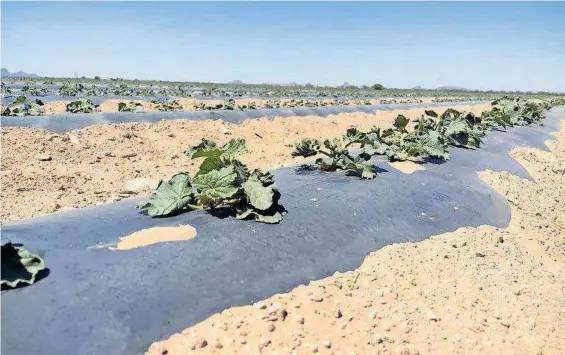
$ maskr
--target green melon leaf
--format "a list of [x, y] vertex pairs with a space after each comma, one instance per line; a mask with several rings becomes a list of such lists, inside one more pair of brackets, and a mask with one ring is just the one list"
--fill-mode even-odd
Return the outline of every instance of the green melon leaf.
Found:
[[137, 207], [142, 210], [146, 210], [150, 216], [154, 217], [159, 216], [166, 216], [178, 212], [187, 207], [190, 207], [189, 204], [193, 198], [192, 191], [192, 187], [190, 181], [190, 177], [188, 173], [180, 173], [175, 175], [168, 181], [161, 181], [156, 189], [153, 193], [148, 201], [140, 204]]

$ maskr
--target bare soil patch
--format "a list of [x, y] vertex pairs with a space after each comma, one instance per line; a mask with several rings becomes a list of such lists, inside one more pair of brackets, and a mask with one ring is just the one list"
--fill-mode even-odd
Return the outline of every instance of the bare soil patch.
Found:
[[109, 249], [114, 250], [127, 250], [147, 246], [158, 243], [176, 241], [184, 241], [189, 240], [195, 237], [197, 233], [195, 228], [189, 225], [178, 225], [180, 226], [164, 227], [153, 227], [137, 231], [127, 236], [121, 238], [115, 247]]
[[409, 161], [401, 161], [397, 162], [394, 162], [388, 163], [396, 169], [406, 174], [411, 174], [415, 172], [416, 171], [425, 170], [425, 167], [421, 164]]

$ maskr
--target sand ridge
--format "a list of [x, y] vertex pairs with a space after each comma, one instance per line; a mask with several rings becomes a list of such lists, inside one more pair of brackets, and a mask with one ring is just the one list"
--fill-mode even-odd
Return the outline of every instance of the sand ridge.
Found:
[[531, 148], [517, 148], [510, 153], [536, 179], [535, 183], [507, 173], [479, 172], [480, 178], [501, 193], [512, 205], [512, 221], [507, 228], [501, 229], [490, 226], [468, 227], [433, 237], [418, 243], [404, 243], [391, 245], [370, 254], [358, 269], [299, 286], [288, 293], [275, 295], [252, 305], [230, 308], [151, 346], [146, 354], [176, 354], [199, 353], [222, 354], [404, 354], [565, 354], [565, 338], [562, 333], [565, 321], [565, 123], [558, 135], [559, 141], [550, 143], [551, 153]]
[[[375, 115], [360, 112], [339, 114], [326, 117], [312, 116], [251, 119], [239, 124], [233, 124], [219, 120], [163, 120], [157, 123], [100, 124], [63, 134], [59, 134], [40, 129], [19, 127], [1, 127], [2, 159], [1, 163], [2, 179], [1, 201], [3, 206], [0, 217], [3, 223], [10, 221], [68, 209], [102, 204], [147, 194], [153, 189], [155, 180], [166, 179], [181, 171], [195, 172], [200, 162], [190, 161], [183, 153], [189, 145], [198, 144], [202, 138], [208, 138], [222, 144], [233, 138], [246, 138], [248, 152], [240, 157], [251, 168], [271, 169], [302, 162], [307, 159], [291, 157], [295, 144], [303, 138], [331, 138], [340, 136], [350, 127], [355, 126], [366, 131], [375, 125], [383, 128], [390, 127], [395, 117], [400, 113], [410, 117], [418, 117], [427, 109], [442, 111], [446, 107], [423, 107], [406, 110], [378, 111]], [[471, 105], [452, 105], [459, 110], [469, 110], [479, 113], [490, 108], [488, 104]], [[127, 184], [135, 179], [148, 182], [132, 188]]]

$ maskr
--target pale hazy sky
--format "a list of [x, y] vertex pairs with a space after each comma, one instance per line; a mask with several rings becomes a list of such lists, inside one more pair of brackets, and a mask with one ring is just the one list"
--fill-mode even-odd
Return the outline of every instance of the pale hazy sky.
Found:
[[245, 3], [143, 2], [93, 2], [27, 3], [2, 1], [2, 67], [15, 71], [21, 70], [47, 76], [102, 76], [191, 81], [231, 81], [285, 83], [292, 82], [335, 85], [345, 81], [359, 85], [379, 82], [389, 87], [400, 87], [456, 85], [474, 89], [540, 90], [565, 91], [565, 2], [527, 3], [406, 3], [359, 2], [355, 3], [321, 2], [310, 3], [250, 2]]

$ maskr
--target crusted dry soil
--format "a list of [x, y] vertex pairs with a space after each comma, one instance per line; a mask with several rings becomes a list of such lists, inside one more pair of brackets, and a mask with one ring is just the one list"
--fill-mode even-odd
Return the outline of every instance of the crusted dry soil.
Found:
[[[249, 152], [241, 157], [251, 168], [269, 169], [304, 161], [291, 156], [293, 145], [303, 138], [330, 138], [339, 136], [353, 125], [365, 130], [373, 126], [390, 127], [397, 114], [402, 113], [409, 117], [421, 116], [426, 107], [408, 110], [382, 111], [375, 114], [357, 113], [343, 113], [325, 118], [314, 116], [248, 120], [238, 125], [216, 120], [193, 121], [189, 120], [164, 120], [156, 124], [145, 123], [101, 124], [63, 134], [56, 134], [42, 129], [3, 127], [1, 131], [1, 144], [2, 154], [1, 169], [2, 179], [0, 219], [2, 223], [68, 209], [96, 205], [149, 194], [160, 179], [167, 179], [180, 171], [194, 172], [201, 162], [190, 161], [183, 153], [189, 145], [198, 144], [202, 138], [210, 138], [221, 144], [239, 136], [246, 139]], [[469, 110], [479, 113], [490, 108], [487, 104], [474, 105], [452, 105], [459, 110]], [[446, 108], [436, 107], [440, 111]]]
[[565, 125], [558, 135], [559, 141], [548, 143], [552, 151], [547, 152], [529, 148], [517, 148], [510, 154], [525, 167], [537, 181], [531, 182], [506, 173], [480, 172], [480, 177], [507, 198], [512, 208], [512, 220], [508, 228], [502, 229], [487, 226], [461, 228], [453, 232], [435, 236], [422, 242], [391, 245], [369, 255], [357, 270], [341, 273], [298, 287], [286, 294], [279, 294], [255, 304], [228, 309], [165, 340], [152, 344], [147, 354], [173, 355], [194, 353], [233, 354], [472, 354], [565, 354]]

